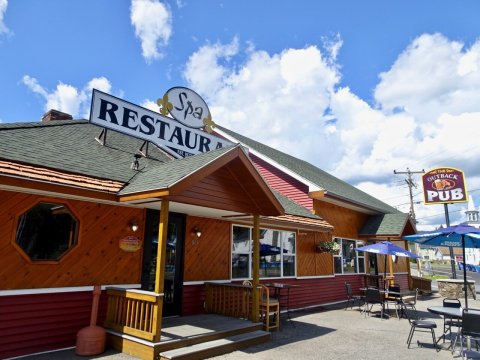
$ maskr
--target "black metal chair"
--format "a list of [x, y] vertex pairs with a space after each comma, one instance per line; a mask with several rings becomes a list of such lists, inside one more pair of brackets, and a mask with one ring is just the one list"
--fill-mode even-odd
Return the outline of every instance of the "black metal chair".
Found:
[[[462, 327], [460, 331], [461, 353], [463, 360], [467, 355], [467, 358], [473, 357], [480, 358], [479, 348], [480, 334], [480, 309], [463, 309], [462, 318]], [[473, 354], [470, 350], [466, 351], [464, 347], [465, 338], [467, 338], [471, 341], [475, 341], [476, 345], [477, 352]]]
[[419, 317], [418, 316], [417, 312], [416, 305], [418, 298], [419, 291], [416, 287], [414, 295], [408, 295], [401, 298], [400, 301], [399, 305], [401, 314], [405, 314], [405, 308], [410, 308], [414, 314], [415, 318]]
[[379, 304], [381, 307], [381, 317], [383, 320], [383, 315], [385, 307], [384, 295], [381, 293], [379, 289], [373, 288], [368, 288], [366, 289], [365, 300], [365, 318], [366, 316], [367, 310], [369, 305], [370, 305], [370, 309], [368, 310], [369, 316], [371, 311], [371, 310], [375, 304]]
[[[443, 331], [446, 335], [448, 331], [450, 337], [450, 341], [452, 341], [452, 328], [455, 327], [459, 330], [462, 326], [462, 321], [461, 319], [457, 319], [449, 318], [446, 316], [444, 316], [444, 320]], [[444, 299], [443, 300], [443, 307], [460, 308], [461, 306], [461, 301], [455, 298], [446, 298]], [[445, 336], [443, 339], [444, 343], [445, 341]]]
[[430, 320], [418, 319], [416, 312], [411, 311], [405, 306], [404, 312], [411, 326], [411, 328], [407, 339], [408, 349], [410, 346], [413, 336], [416, 331], [423, 332], [431, 332], [432, 338], [432, 343], [434, 348], [437, 349], [437, 345], [436, 340], [435, 333], [434, 329], [437, 329], [437, 325], [434, 321]]
[[364, 300], [363, 296], [358, 295], [354, 295], [353, 292], [352, 288], [351, 283], [345, 282], [345, 288], [347, 295], [347, 304], [346, 302], [345, 310], [350, 306], [351, 310], [355, 304], [358, 304], [358, 308], [361, 309], [361, 306]]
[[400, 285], [396, 284], [389, 286], [385, 295], [385, 303], [389, 312], [389, 309], [390, 311], [389, 304], [393, 304], [397, 318], [400, 319], [398, 310], [400, 306], [401, 299], [399, 295], [401, 289]]

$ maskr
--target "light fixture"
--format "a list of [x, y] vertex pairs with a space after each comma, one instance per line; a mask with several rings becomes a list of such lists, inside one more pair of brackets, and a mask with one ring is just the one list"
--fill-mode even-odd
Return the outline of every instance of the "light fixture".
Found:
[[136, 232], [138, 229], [138, 225], [136, 221], [131, 221], [130, 224], [130, 226], [133, 232]]
[[143, 155], [138, 154], [134, 154], [134, 159], [131, 165], [131, 169], [137, 171], [139, 170], [139, 163], [138, 159]]
[[202, 236], [202, 232], [200, 228], [197, 226], [196, 226], [192, 229], [192, 233], [198, 237], [196, 238], [200, 238]]

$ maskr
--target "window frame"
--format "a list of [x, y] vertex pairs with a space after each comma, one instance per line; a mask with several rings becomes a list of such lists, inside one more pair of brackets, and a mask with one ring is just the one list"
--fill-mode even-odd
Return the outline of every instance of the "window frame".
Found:
[[[17, 211], [15, 215], [14, 228], [12, 229], [10, 242], [17, 252], [29, 263], [39, 265], [58, 264], [71, 254], [74, 250], [79, 248], [81, 240], [81, 232], [82, 222], [80, 221], [80, 217], [69, 202], [64, 199], [60, 199], [47, 197], [40, 197], [26, 205], [21, 209]], [[32, 259], [17, 242], [17, 232], [22, 216], [33, 208], [42, 203], [46, 203], [65, 207], [76, 222], [75, 231], [73, 235], [74, 242], [72, 246], [65, 250], [62, 255], [55, 259]]]
[[[253, 241], [252, 236], [254, 227], [242, 224], [231, 224], [231, 235], [230, 258], [230, 279], [235, 281], [240, 280], [252, 279], [253, 261]], [[244, 254], [244, 252], [235, 252], [233, 248], [234, 240], [234, 227], [248, 228], [249, 232], [248, 249], [249, 247], [248, 260], [248, 272], [247, 277], [233, 277], [233, 254]], [[294, 252], [284, 254], [283, 240], [281, 241], [280, 250], [280, 271], [280, 276], [264, 277], [260, 277], [260, 279], [296, 278], [297, 274], [297, 232], [294, 230], [286, 230], [275, 228], [265, 227], [261, 227], [260, 230], [276, 231], [281, 233], [294, 234]], [[294, 257], [294, 274], [286, 276], [284, 274], [284, 255]], [[259, 259], [260, 263], [259, 266], [261, 266], [261, 259]]]
[[[333, 271], [334, 275], [351, 275], [366, 274], [366, 262], [365, 264], [366, 258], [365, 253], [356, 251], [355, 249], [365, 245], [361, 240], [348, 238], [337, 237], [333, 237], [332, 241], [337, 241], [340, 245], [340, 251], [338, 255], [337, 254], [333, 255]], [[354, 242], [354, 246], [353, 250], [355, 254], [355, 267], [354, 265], [355, 271], [353, 272], [345, 272], [344, 270], [345, 266], [343, 265], [344, 261], [344, 254], [343, 250], [344, 246], [343, 241]], [[336, 272], [335, 259], [340, 258], [342, 272]], [[363, 261], [363, 272], [360, 272], [360, 261]]]

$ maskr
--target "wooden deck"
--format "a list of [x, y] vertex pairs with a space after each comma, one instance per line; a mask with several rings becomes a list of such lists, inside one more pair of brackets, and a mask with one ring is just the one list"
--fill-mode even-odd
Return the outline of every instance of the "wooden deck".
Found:
[[123, 334], [109, 330], [107, 332], [107, 345], [125, 353], [145, 360], [164, 359], [202, 359], [230, 352], [245, 347], [269, 341], [271, 334], [262, 330], [263, 324], [235, 318], [212, 314], [181, 317], [164, 318], [162, 322], [161, 341], [156, 343], [140, 339], [130, 335]]

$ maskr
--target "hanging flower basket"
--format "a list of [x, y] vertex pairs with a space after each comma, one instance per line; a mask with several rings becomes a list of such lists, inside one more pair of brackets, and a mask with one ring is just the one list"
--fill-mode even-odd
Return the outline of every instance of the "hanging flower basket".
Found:
[[329, 253], [337, 255], [340, 251], [340, 246], [337, 242], [333, 241], [326, 241], [328, 242], [323, 242], [318, 245], [317, 246], [317, 251], [323, 253]]

